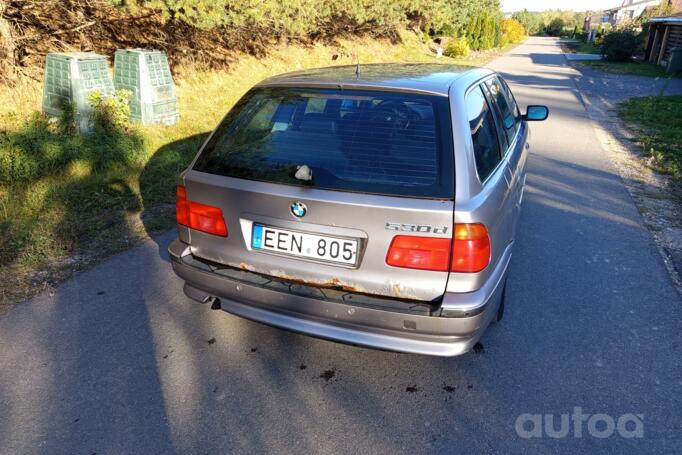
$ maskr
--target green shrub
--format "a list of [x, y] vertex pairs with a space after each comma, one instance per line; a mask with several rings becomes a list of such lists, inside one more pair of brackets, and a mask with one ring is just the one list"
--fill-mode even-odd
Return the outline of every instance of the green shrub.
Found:
[[455, 58], [460, 57], [465, 57], [469, 55], [469, 46], [466, 37], [451, 38], [447, 43], [444, 50], [444, 55]]
[[509, 44], [510, 44], [510, 41], [507, 35], [501, 35], [499, 42], [499, 47], [502, 48], [503, 48]]
[[62, 114], [59, 116], [57, 125], [60, 132], [64, 134], [74, 134], [77, 128], [76, 121], [76, 107], [75, 103], [69, 101], [65, 101], [61, 107]]
[[91, 96], [95, 129], [93, 134], [83, 135], [76, 132], [74, 128], [73, 115], [68, 109], [56, 122], [50, 122], [45, 115], [35, 112], [17, 131], [5, 132], [0, 131], [0, 184], [12, 184], [28, 182], [64, 171], [74, 161], [86, 162], [88, 167], [95, 172], [106, 171], [114, 166], [125, 166], [134, 165], [144, 157], [145, 146], [140, 133], [130, 126], [128, 118], [129, 110], [127, 102], [130, 93], [119, 92], [114, 97], [104, 98], [97, 94]]
[[450, 24], [445, 24], [441, 29], [438, 34], [445, 37], [450, 37], [454, 38], [458, 36], [458, 31], [456, 27], [455, 27]]
[[89, 98], [89, 102], [93, 109], [91, 114], [91, 118], [96, 132], [100, 133], [109, 134], [126, 131], [130, 128], [130, 111], [129, 100], [132, 94], [129, 90], [118, 90], [112, 96], [106, 97], [102, 96], [99, 91], [92, 92]]
[[621, 62], [630, 60], [637, 50], [640, 43], [639, 37], [634, 30], [626, 28], [612, 31], [604, 35], [602, 39], [602, 54], [605, 60]]
[[545, 30], [548, 35], [553, 36], [560, 36], [563, 32], [565, 26], [565, 22], [561, 17], [556, 17], [546, 26]]
[[300, 35], [324, 32], [328, 28], [336, 28], [341, 22], [344, 30], [351, 30], [355, 26], [369, 26], [376, 29], [401, 26], [408, 22], [416, 22], [429, 27], [422, 30], [445, 36], [456, 36], [461, 35], [469, 20], [485, 11], [497, 14], [501, 14], [499, 0], [394, 0], [380, 1], [358, 0], [349, 1], [337, 0], [157, 0], [108, 0], [118, 6], [137, 4], [157, 8], [168, 18], [203, 28], [210, 28], [216, 26], [247, 27], [252, 24], [267, 24], [274, 32], [286, 35]]
[[466, 29], [466, 35], [471, 49], [477, 51], [490, 49], [499, 45], [500, 35], [500, 19], [499, 15], [491, 13], [487, 11], [484, 11], [479, 14], [473, 16], [470, 21]]
[[604, 23], [600, 24], [597, 30], [596, 37], [598, 41], [599, 39], [599, 43], [601, 46], [601, 41], [605, 35], [611, 31], [612, 31], [612, 25], [609, 23]]

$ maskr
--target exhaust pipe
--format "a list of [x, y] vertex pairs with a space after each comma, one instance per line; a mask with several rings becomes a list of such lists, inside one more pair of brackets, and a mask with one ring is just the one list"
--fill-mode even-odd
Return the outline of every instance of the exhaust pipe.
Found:
[[210, 308], [212, 309], [210, 310], [217, 310], [221, 309], [220, 299], [216, 297], [212, 296], [210, 296], [206, 302], [211, 304]]
[[203, 304], [210, 303], [210, 308], [213, 310], [217, 310], [221, 309], [220, 299], [185, 283], [184, 288], [184, 292], [186, 296], [195, 301]]

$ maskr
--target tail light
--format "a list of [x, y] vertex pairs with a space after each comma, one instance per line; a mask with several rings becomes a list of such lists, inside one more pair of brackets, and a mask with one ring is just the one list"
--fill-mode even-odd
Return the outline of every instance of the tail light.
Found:
[[455, 224], [454, 233], [452, 259], [450, 271], [454, 272], [471, 273], [479, 272], [486, 268], [489, 263], [491, 251], [490, 246], [490, 241], [487, 229], [483, 224]]
[[454, 224], [454, 239], [411, 236], [397, 236], [393, 238], [385, 262], [390, 266], [415, 269], [437, 271], [448, 271], [466, 273], [476, 273], [486, 268], [490, 260], [490, 243], [487, 228], [482, 224]]
[[186, 197], [186, 190], [184, 186], [177, 186], [176, 191], [176, 220], [178, 224], [189, 227], [190, 223], [189, 218], [189, 202]]
[[187, 199], [185, 186], [178, 186], [176, 192], [176, 219], [178, 224], [188, 227], [192, 229], [218, 236], [227, 237], [228, 233], [227, 228], [222, 211], [220, 208], [191, 201]]
[[410, 236], [395, 236], [392, 241], [386, 260], [386, 264], [396, 267], [437, 271], [444, 271], [448, 269], [450, 255], [451, 239], [445, 238], [437, 238]]

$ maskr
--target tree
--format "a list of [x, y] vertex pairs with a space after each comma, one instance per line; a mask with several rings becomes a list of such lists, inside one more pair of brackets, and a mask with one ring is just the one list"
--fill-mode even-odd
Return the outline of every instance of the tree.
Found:
[[564, 30], [565, 24], [564, 20], [559, 17], [555, 17], [545, 28], [546, 33], [551, 36], [560, 36]]
[[663, 0], [660, 4], [652, 8], [646, 8], [644, 12], [636, 19], [639, 24], [644, 24], [649, 22], [652, 17], [663, 16], [667, 16], [675, 13], [675, 8], [673, 5], [671, 0]]
[[527, 35], [533, 35], [539, 32], [541, 23], [540, 16], [536, 13], [529, 12], [526, 8], [522, 11], [515, 12], [512, 16], [512, 18], [519, 22], [523, 27]]

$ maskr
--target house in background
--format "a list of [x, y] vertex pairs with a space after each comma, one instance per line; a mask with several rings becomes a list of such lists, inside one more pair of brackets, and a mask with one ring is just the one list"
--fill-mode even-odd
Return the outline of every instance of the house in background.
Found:
[[661, 0], [624, 0], [621, 6], [604, 10], [604, 14], [608, 17], [608, 22], [615, 27], [617, 26], [639, 18], [647, 8], [658, 6], [661, 2]]
[[587, 11], [583, 26], [583, 30], [587, 35], [587, 41], [593, 41], [596, 35], [599, 28], [602, 24], [608, 23], [609, 19], [608, 15], [601, 11], [595, 12], [591, 12]]
[[671, 49], [677, 47], [682, 49], [682, 11], [668, 16], [656, 17], [650, 18], [649, 32], [645, 57], [646, 61], [661, 65], [667, 65]]

